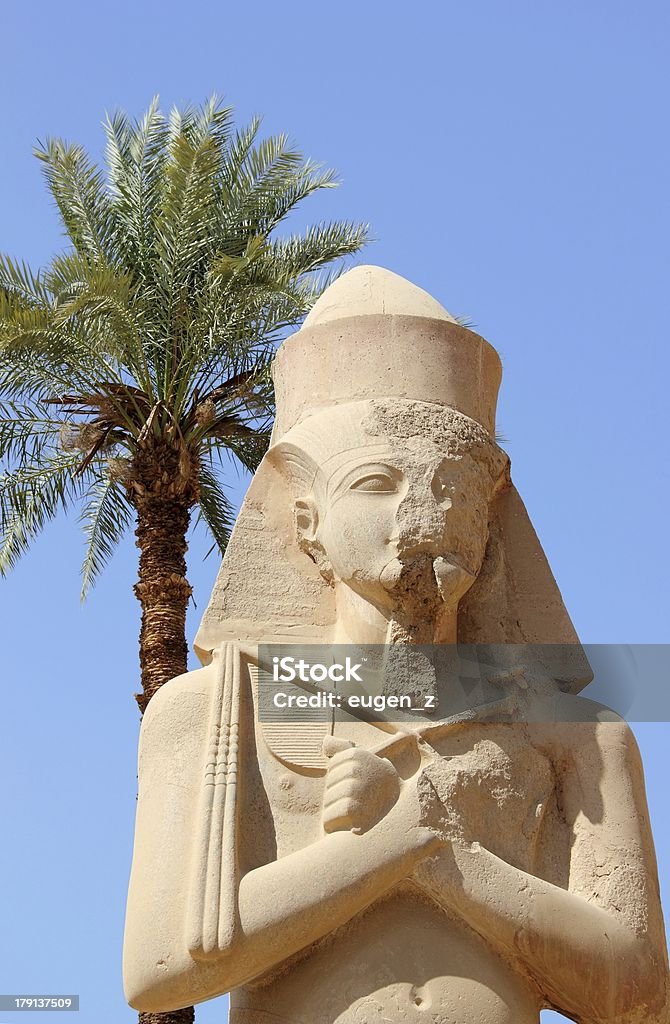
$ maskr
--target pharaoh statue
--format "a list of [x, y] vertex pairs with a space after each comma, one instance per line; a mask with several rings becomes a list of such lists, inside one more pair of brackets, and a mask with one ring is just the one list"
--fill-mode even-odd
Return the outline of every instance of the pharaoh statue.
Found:
[[[153, 698], [143, 719], [139, 760], [139, 798], [124, 947], [125, 990], [131, 1006], [152, 1013], [176, 1009], [230, 992], [231, 1024], [537, 1024], [542, 1007], [554, 1007], [574, 1021], [637, 1024], [667, 1020], [667, 961], [656, 868], [639, 757], [629, 727], [613, 713], [579, 694], [591, 672], [524, 506], [510, 479], [508, 458], [495, 442], [495, 411], [502, 366], [494, 349], [413, 284], [379, 267], [358, 267], [338, 279], [322, 296], [300, 330], [281, 345], [274, 364], [277, 412], [271, 447], [250, 486], [195, 643], [203, 667], [169, 682]], [[260, 710], [263, 649], [284, 645], [371, 645], [387, 651], [441, 650], [443, 659], [407, 661], [405, 675], [382, 677], [381, 694], [411, 692], [417, 715], [350, 711], [322, 720], [265, 719]], [[462, 651], [502, 651], [491, 674], [473, 664], [478, 686], [460, 686]]]

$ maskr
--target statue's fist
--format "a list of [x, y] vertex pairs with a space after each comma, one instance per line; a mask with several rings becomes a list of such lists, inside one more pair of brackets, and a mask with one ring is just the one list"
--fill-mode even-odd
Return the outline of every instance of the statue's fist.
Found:
[[322, 818], [325, 833], [341, 831], [365, 832], [384, 817], [397, 800], [400, 790], [400, 779], [393, 765], [387, 760], [363, 748], [356, 747], [348, 741], [328, 736], [324, 741], [324, 754], [330, 758], [326, 776]]

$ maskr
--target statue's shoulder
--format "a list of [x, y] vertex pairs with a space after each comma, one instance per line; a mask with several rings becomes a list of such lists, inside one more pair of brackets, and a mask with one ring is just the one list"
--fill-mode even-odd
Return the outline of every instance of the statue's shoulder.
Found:
[[615, 711], [603, 703], [578, 695], [567, 693], [559, 693], [554, 702], [557, 722], [592, 724], [594, 725], [608, 723], [627, 727], [625, 720]]
[[533, 731], [543, 745], [559, 755], [595, 747], [603, 749], [611, 745], [632, 747], [636, 746], [633, 732], [624, 718], [605, 704], [582, 696], [560, 692], [549, 701], [542, 701], [540, 707], [535, 709]]
[[159, 722], [163, 723], [167, 720], [173, 720], [185, 727], [196, 717], [207, 713], [216, 676], [215, 667], [211, 664], [178, 676], [165, 683], [152, 697], [143, 717], [143, 733]]
[[149, 800], [152, 792], [161, 793], [168, 787], [182, 787], [183, 793], [191, 792], [187, 786], [194, 786], [206, 741], [210, 714], [213, 672], [209, 666], [173, 678], [161, 687], [151, 699], [143, 717], [140, 731], [138, 755], [138, 771], [141, 783], [140, 791]]

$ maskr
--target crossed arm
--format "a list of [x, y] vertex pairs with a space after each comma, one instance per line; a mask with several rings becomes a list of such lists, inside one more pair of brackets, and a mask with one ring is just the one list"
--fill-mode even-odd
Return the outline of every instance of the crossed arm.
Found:
[[139, 796], [124, 945], [124, 986], [128, 1002], [140, 1011], [162, 1012], [215, 997], [258, 977], [352, 918], [413, 872], [415, 865], [438, 848], [440, 840], [432, 830], [421, 825], [415, 785], [405, 783], [387, 816], [363, 835], [344, 829], [324, 835], [308, 847], [257, 868], [239, 878], [236, 896], [237, 920], [226, 945], [207, 952], [187, 949], [186, 923], [198, 787], [192, 765], [200, 763], [205, 745], [211, 671], [205, 668], [172, 681], [153, 698], [145, 715], [140, 745]]
[[622, 721], [573, 722], [569, 720], [535, 730], [554, 761], [559, 779], [559, 797], [564, 818], [572, 833], [569, 889], [564, 889], [511, 866], [478, 844], [450, 843], [416, 869], [415, 877], [438, 902], [467, 921], [474, 930], [523, 964], [551, 1005], [581, 1022], [599, 1021], [652, 1024], [665, 1019], [667, 1008], [667, 962], [653, 846], [648, 821], [642, 770], [636, 743], [628, 726]]
[[[569, 892], [508, 865], [482, 847], [457, 843], [426, 826], [417, 793], [417, 778], [406, 780], [388, 813], [368, 831], [356, 835], [341, 825], [304, 849], [250, 871], [238, 881], [236, 926], [227, 945], [206, 955], [187, 949], [184, 925], [188, 897], [189, 843], [197, 795], [191, 780], [205, 741], [208, 682], [206, 669], [172, 682], [150, 703], [143, 728], [138, 816], [124, 951], [124, 977], [128, 1002], [142, 1011], [164, 1011], [216, 996], [259, 976], [354, 917], [399, 882], [411, 876], [447, 910], [458, 915], [485, 938], [523, 963], [551, 1003], [582, 1021], [649, 1021], [662, 1004], [666, 969], [652, 849], [646, 819], [643, 784], [634, 743], [625, 725], [582, 725], [550, 738], [555, 747], [564, 741], [573, 751], [563, 765], [564, 812], [574, 831]], [[599, 760], [602, 808], [592, 821], [584, 815], [581, 795], [592, 786], [594, 761]], [[616, 884], [610, 885], [611, 897], [602, 898], [604, 876], [623, 869], [629, 878], [621, 890], [629, 903], [616, 910]]]

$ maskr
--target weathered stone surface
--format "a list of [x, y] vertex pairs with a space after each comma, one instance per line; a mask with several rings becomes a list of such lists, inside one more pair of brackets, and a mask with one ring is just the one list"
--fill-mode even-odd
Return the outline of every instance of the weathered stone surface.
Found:
[[[381, 268], [363, 267], [344, 275], [321, 299], [301, 330], [284, 344], [274, 365], [279, 409], [272, 446], [250, 488], [195, 644], [205, 667], [169, 682], [152, 700], [141, 728], [139, 802], [124, 951], [125, 992], [133, 1007], [165, 1011], [231, 991], [232, 1024], [485, 1024], [533, 1024], [543, 1006], [553, 1005], [578, 1021], [638, 1024], [667, 1020], [667, 961], [641, 767], [631, 732], [613, 713], [576, 695], [589, 678], [589, 667], [493, 432], [500, 363], [490, 344], [459, 325], [426, 293]], [[384, 696], [408, 692], [435, 702], [434, 712], [398, 720], [345, 714], [335, 722], [266, 722], [259, 713], [258, 644], [271, 642], [386, 645]], [[463, 644], [502, 645], [504, 672], [477, 679], [479, 700], [456, 704]]]

